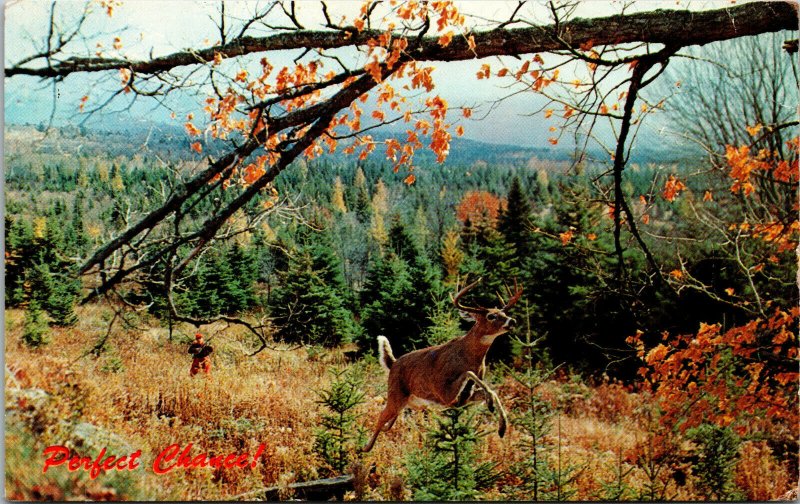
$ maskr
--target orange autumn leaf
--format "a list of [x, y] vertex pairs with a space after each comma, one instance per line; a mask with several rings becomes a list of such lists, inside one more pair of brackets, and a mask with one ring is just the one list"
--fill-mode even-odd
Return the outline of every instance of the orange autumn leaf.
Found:
[[549, 137], [551, 138], [548, 138], [548, 142], [553, 145], [557, 145], [558, 143], [558, 139], [553, 137]]
[[642, 217], [642, 221], [645, 225], [649, 224], [650, 220], [650, 218], [649, 214], [644, 214]]
[[553, 109], [546, 109], [544, 115], [545, 118], [549, 118], [553, 115], [554, 111]]
[[458, 125], [455, 130], [457, 135], [460, 137], [461, 135], [462, 137], [464, 133], [464, 129], [462, 125]]
[[704, 192], [703, 201], [713, 201], [713, 196], [711, 192], [712, 191], [707, 190]]
[[476, 45], [475, 40], [473, 35], [470, 35], [467, 39], [468, 46], [471, 51], [474, 51], [476, 47]]
[[761, 123], [758, 123], [752, 126], [746, 126], [745, 128], [749, 135], [752, 136], [756, 136], [762, 128], [763, 127]]
[[686, 186], [676, 177], [674, 175], [670, 174], [662, 192], [662, 196], [668, 201], [670, 202], [674, 201], [681, 191], [685, 190]]
[[438, 40], [438, 44], [442, 47], [444, 47], [448, 46], [451, 42], [453, 38], [453, 32], [451, 31], [447, 33], [440, 36]]
[[414, 174], [412, 174], [414, 173], [410, 174], [404, 179], [404, 183], [407, 185], [411, 185], [415, 182], [416, 178]]
[[202, 153], [203, 148], [200, 142], [195, 142], [191, 144], [191, 149], [197, 152], [198, 153]]
[[567, 231], [559, 234], [559, 237], [562, 243], [562, 246], [566, 246], [572, 239], [573, 237], [573, 233], [572, 229]]
[[465, 108], [462, 108], [462, 113], [463, 117], [468, 118], [470, 118], [472, 115], [472, 109], [470, 108]]
[[595, 241], [597, 238], [597, 236], [594, 232], [587, 234], [586, 238], [590, 241]]
[[186, 122], [188, 123], [185, 123], [185, 128], [187, 132], [190, 136], [197, 136], [201, 134], [201, 131], [190, 122]]
[[674, 279], [680, 279], [683, 277], [683, 273], [681, 270], [677, 269], [673, 270], [669, 273]]

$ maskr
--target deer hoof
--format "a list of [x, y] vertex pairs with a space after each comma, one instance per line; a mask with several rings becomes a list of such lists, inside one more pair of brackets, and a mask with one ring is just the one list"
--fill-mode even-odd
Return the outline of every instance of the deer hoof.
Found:
[[505, 422], [501, 422], [499, 427], [498, 434], [500, 438], [503, 438], [505, 434], [506, 430], [506, 426]]

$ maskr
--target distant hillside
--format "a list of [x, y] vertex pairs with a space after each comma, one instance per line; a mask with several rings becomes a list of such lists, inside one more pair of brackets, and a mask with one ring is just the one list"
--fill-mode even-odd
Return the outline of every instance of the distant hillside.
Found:
[[[41, 126], [25, 125], [6, 125], [5, 130], [6, 155], [23, 155], [26, 151], [46, 154], [77, 155], [90, 156], [100, 154], [115, 156], [126, 156], [148, 152], [170, 161], [186, 158], [194, 154], [189, 150], [190, 139], [181, 126], [154, 123], [132, 123], [116, 128], [87, 128], [74, 126], [53, 128], [45, 132]], [[523, 167], [542, 160], [563, 162], [572, 160], [573, 150], [562, 147], [530, 147], [482, 142], [463, 138], [453, 138], [449, 156], [444, 166], [465, 167], [489, 166]], [[641, 163], [651, 162], [660, 163], [673, 162], [692, 154], [683, 149], [679, 150], [662, 142], [642, 142], [633, 151], [631, 161]], [[205, 139], [204, 154], [216, 156], [228, 149], [228, 143], [211, 139]], [[415, 154], [415, 165], [436, 165], [435, 156], [428, 149], [421, 149]], [[602, 159], [606, 156], [598, 151], [589, 151], [588, 158]], [[392, 134], [382, 132], [373, 136], [380, 141], [387, 138]], [[337, 160], [344, 160], [344, 155], [337, 153], [332, 156]], [[382, 159], [378, 149], [374, 155], [375, 160]], [[404, 138], [401, 133], [397, 138]]]

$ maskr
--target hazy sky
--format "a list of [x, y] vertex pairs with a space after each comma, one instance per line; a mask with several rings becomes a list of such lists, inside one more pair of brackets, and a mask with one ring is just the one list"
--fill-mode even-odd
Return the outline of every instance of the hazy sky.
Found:
[[[87, 25], [90, 36], [83, 44], [93, 54], [98, 42], [109, 55], [113, 53], [112, 45], [115, 37], [121, 37], [123, 48], [118, 52], [130, 58], [143, 58], [151, 53], [156, 56], [191, 47], [204, 47], [214, 42], [216, 30], [211, 18], [217, 8], [217, 3], [185, 0], [167, 1], [143, 0], [127, 0], [117, 7], [112, 18], [98, 12]], [[465, 123], [466, 137], [483, 141], [538, 147], [548, 146], [547, 138], [553, 135], [547, 128], [555, 122], [543, 120], [542, 114], [530, 115], [542, 105], [542, 98], [532, 93], [525, 93], [501, 103], [483, 120]], [[483, 62], [496, 63], [496, 58], [450, 63], [436, 63], [434, 76], [438, 92], [452, 105], [480, 106], [488, 112], [487, 104], [507, 93], [498, 79], [476, 80], [475, 73]], [[5, 64], [13, 63], [31, 52], [31, 40], [40, 41], [47, 28], [49, 0], [17, 0], [7, 2], [5, 16]], [[50, 83], [27, 77], [5, 79], [5, 117], [7, 122], [47, 122], [55, 94]], [[80, 97], [89, 93], [92, 101], [101, 99], [100, 93], [91, 88], [96, 76], [75, 75], [67, 77], [55, 90], [56, 123], [78, 123], [82, 118], [76, 113]], [[463, 3], [462, 11], [474, 15], [473, 23], [480, 25], [483, 19], [506, 19], [517, 2], [471, 2]], [[169, 121], [169, 112], [146, 100], [140, 100], [125, 116], [125, 121]], [[592, 1], [580, 5], [577, 15], [588, 17], [618, 13], [623, 2]], [[322, 19], [318, 1], [300, 1], [300, 20], [309, 27]], [[334, 20], [345, 14], [350, 20], [362, 2], [329, 1]], [[687, 8], [687, 2], [641, 2], [629, 8], [627, 12], [660, 8]], [[227, 2], [227, 12], [244, 17], [258, 6], [258, 2]], [[168, 102], [182, 115], [190, 111], [201, 112], [197, 102], [176, 97]], [[548, 23], [548, 9], [532, 3], [525, 17], [539, 23]], [[79, 1], [64, 3], [64, 17], [57, 20], [65, 24], [84, 3]], [[729, 0], [710, 2], [692, 2], [691, 9], [716, 8], [730, 4]], [[277, 67], [289, 63], [298, 52], [288, 55], [270, 55], [271, 62]], [[118, 75], [105, 76], [111, 89], [119, 84]], [[108, 116], [97, 118], [108, 122]]]

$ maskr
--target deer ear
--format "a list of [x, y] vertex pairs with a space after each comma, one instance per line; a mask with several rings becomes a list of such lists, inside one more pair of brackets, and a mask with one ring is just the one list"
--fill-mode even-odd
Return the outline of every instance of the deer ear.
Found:
[[476, 321], [476, 320], [475, 316], [471, 313], [463, 310], [459, 310], [459, 314], [460, 316], [463, 320], [472, 321]]

